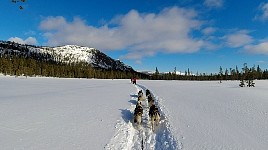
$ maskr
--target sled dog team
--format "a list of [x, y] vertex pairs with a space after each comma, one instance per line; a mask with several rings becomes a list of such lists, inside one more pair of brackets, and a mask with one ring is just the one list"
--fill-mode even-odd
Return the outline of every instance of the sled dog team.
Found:
[[[154, 101], [149, 90], [147, 88], [146, 92], [146, 96], [148, 100], [149, 111], [149, 115], [151, 122], [153, 132], [155, 128], [159, 123], [160, 119], [160, 114], [158, 109], [154, 102]], [[144, 99], [143, 98], [143, 93], [141, 89], [138, 93], [138, 98], [135, 110], [134, 111], [134, 123], [137, 123], [135, 124], [140, 125], [142, 121], [142, 119], [143, 109], [141, 103]]]

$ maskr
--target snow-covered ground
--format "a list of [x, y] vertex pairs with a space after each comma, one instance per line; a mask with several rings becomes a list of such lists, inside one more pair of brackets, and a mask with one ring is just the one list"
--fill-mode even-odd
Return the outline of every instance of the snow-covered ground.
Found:
[[[175, 149], [196, 150], [216, 150], [220, 149], [245, 150], [264, 150], [268, 148], [268, 81], [256, 81], [256, 88], [238, 88], [239, 81], [230, 81], [220, 84], [215, 81], [208, 82], [188, 81], [156, 81], [138, 80], [137, 86], [130, 84], [130, 80], [113, 80], [79, 79], [37, 78], [11, 77], [0, 76], [0, 149], [6, 150], [21, 149], [31, 150], [64, 149], [72, 150], [77, 149], [115, 149], [136, 150], [140, 149], [171, 150]], [[137, 92], [142, 89], [144, 93], [147, 88], [151, 91], [160, 111], [161, 119], [160, 124], [155, 131], [151, 130], [148, 112], [148, 104], [146, 100], [142, 103], [144, 111], [142, 117], [143, 121], [140, 128], [133, 125], [132, 120], [137, 98]]]
[[263, 150], [268, 149], [268, 81], [256, 81], [256, 87], [252, 88], [239, 88], [239, 81], [231, 81], [220, 83], [213, 81], [208, 82], [174, 81], [142, 81], [141, 84], [152, 90], [162, 109], [165, 113], [173, 129], [172, 133], [175, 135], [182, 145], [182, 149], [193, 150], [231, 150]]

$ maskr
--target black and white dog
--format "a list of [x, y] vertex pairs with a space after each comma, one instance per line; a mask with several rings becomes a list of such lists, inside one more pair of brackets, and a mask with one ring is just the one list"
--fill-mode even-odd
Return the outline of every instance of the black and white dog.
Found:
[[146, 89], [146, 96], [147, 98], [150, 94], [151, 96], [150, 90]]
[[142, 120], [143, 109], [140, 102], [138, 102], [134, 111], [134, 123], [135, 123], [139, 125], [141, 124]]
[[143, 93], [141, 89], [138, 93], [138, 97], [143, 97]]
[[150, 96], [148, 98], [148, 104], [149, 108], [153, 105], [155, 105], [153, 98]]
[[143, 93], [141, 89], [138, 93], [138, 102], [142, 102], [140, 101], [144, 100], [143, 95]]
[[149, 109], [154, 103], [154, 101], [151, 95], [148, 95], [148, 101]]
[[157, 109], [156, 105], [153, 104], [150, 108], [149, 111], [149, 115], [151, 119], [152, 130], [154, 131], [155, 130], [155, 126], [159, 126], [158, 125], [160, 121], [160, 114], [158, 108]]

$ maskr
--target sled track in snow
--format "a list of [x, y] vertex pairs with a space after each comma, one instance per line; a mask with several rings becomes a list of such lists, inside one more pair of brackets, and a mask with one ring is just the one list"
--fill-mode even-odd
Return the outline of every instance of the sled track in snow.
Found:
[[[158, 98], [153, 95], [155, 94], [151, 92], [152, 97], [155, 101], [156, 106], [159, 108], [160, 116], [161, 116], [160, 123], [155, 129], [155, 131], [152, 131], [149, 115], [148, 101], [145, 95], [145, 91], [147, 88], [141, 85], [136, 84], [136, 91], [130, 94], [131, 100], [129, 101], [131, 105], [128, 109], [121, 110], [122, 115], [122, 119], [117, 122], [115, 127], [117, 130], [116, 134], [112, 138], [109, 143], [105, 147], [105, 149], [110, 150], [119, 150], [117, 149], [124, 150], [177, 150], [182, 149], [181, 143], [173, 136], [170, 125], [168, 119], [162, 110], [163, 110], [163, 105], [160, 103]], [[133, 115], [137, 100], [137, 93], [141, 90], [143, 91], [145, 100], [142, 103], [143, 109], [142, 122], [140, 127], [136, 127], [138, 126], [133, 123]]]

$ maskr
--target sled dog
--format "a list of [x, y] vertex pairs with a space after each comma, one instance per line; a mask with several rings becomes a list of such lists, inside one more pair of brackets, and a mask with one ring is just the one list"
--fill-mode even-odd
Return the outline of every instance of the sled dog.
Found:
[[147, 97], [152, 94], [150, 92], [147, 88], [146, 90], [145, 94], [146, 92], [146, 97]]
[[141, 103], [144, 99], [142, 97], [138, 97], [138, 102], [140, 102]]
[[138, 93], [138, 97], [142, 97], [143, 95], [143, 93], [141, 89]]
[[157, 107], [154, 105], [152, 105], [149, 110], [149, 115], [151, 119], [152, 130], [154, 131], [155, 129], [155, 125], [156, 127], [159, 123], [160, 119], [160, 114]]
[[138, 100], [136, 106], [137, 108], [137, 105], [141, 105], [139, 106], [143, 105], [140, 103], [142, 102]]
[[137, 123], [135, 124], [140, 125], [142, 120], [142, 112], [135, 112], [134, 115], [134, 123]]
[[154, 101], [151, 95], [149, 95], [148, 98], [148, 103], [149, 109], [154, 103]]
[[148, 103], [152, 100], [153, 100], [152, 96], [150, 94], [148, 97]]
[[135, 110], [134, 111], [134, 115], [136, 112], [140, 112], [143, 113], [143, 109], [141, 105], [141, 103], [137, 103], [136, 106]]
[[148, 100], [148, 104], [149, 108], [153, 105], [155, 105], [154, 100], [152, 98], [149, 102], [149, 98]]
[[140, 103], [137, 103], [136, 107], [134, 111], [134, 123], [140, 125], [142, 120], [143, 109]]

